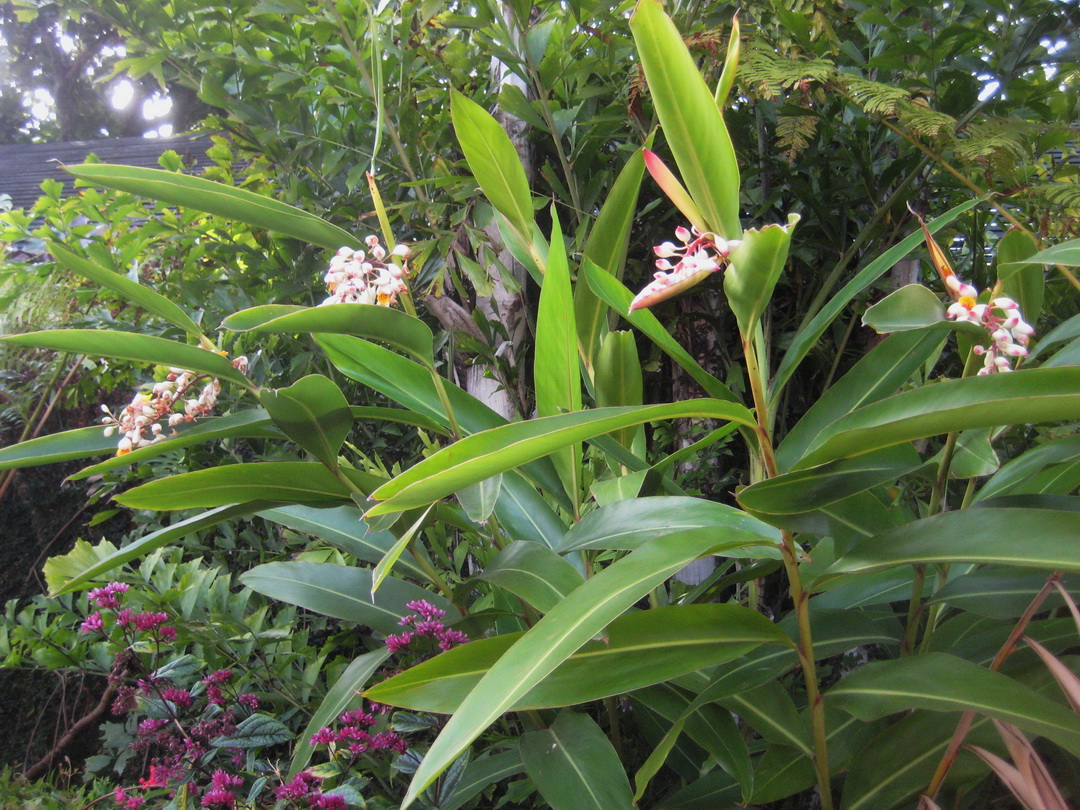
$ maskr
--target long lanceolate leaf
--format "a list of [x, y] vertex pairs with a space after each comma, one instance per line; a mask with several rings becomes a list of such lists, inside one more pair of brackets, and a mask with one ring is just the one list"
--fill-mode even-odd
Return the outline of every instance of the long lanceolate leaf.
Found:
[[[68, 571], [63, 562], [64, 557], [55, 557], [46, 562], [45, 570], [50, 586], [51, 595], [55, 596], [77, 590], [81, 587], [95, 581], [107, 573], [158, 548], [185, 537], [197, 531], [217, 525], [227, 520], [246, 516], [266, 508], [268, 504], [264, 502], [253, 502], [221, 507], [199, 514], [146, 535], [77, 572]], [[66, 578], [61, 586], [49, 569], [56, 571], [64, 569]]]
[[739, 171], [732, 143], [713, 94], [705, 83], [678, 30], [656, 0], [641, 0], [631, 20], [630, 26], [658, 117], [685, 184], [711, 229], [729, 240], [741, 237], [739, 214]]
[[360, 692], [374, 672], [390, 654], [389, 648], [366, 653], [353, 660], [328, 691], [322, 702], [311, 717], [306, 728], [297, 741], [288, 773], [290, 777], [294, 776], [306, 767], [314, 751], [309, 739], [321, 728], [330, 725], [338, 716], [352, 705], [357, 705], [360, 701]]
[[429, 368], [434, 366], [432, 333], [429, 327], [417, 318], [399, 310], [383, 306], [360, 304], [333, 304], [319, 307], [302, 307], [286, 305], [265, 305], [238, 312], [225, 319], [222, 326], [233, 331], [247, 331], [265, 333], [318, 333], [350, 335], [379, 341], [408, 354]]
[[[899, 243], [883, 253], [856, 274], [813, 318], [809, 323], [798, 331], [778, 367], [770, 388], [770, 400], [775, 399], [789, 379], [791, 375], [832, 322], [859, 292], [865, 289], [923, 242], [922, 231], [915, 231]], [[984, 201], [986, 197], [961, 204], [927, 224], [927, 229], [933, 234]]]
[[694, 417], [722, 419], [749, 426], [754, 424], [752, 415], [742, 405], [711, 399], [700, 399], [657, 406], [605, 408], [560, 415], [511, 424], [467, 437], [422, 461], [371, 494], [375, 500], [385, 500], [370, 511], [370, 515], [384, 514], [424, 505], [504, 471], [547, 455], [559, 448], [622, 428], [657, 420]]
[[32, 347], [175, 367], [211, 374], [249, 388], [251, 384], [228, 360], [215, 352], [157, 337], [134, 333], [102, 330], [70, 329], [66, 330], [52, 330], [0, 337], [0, 341], [15, 345]]
[[900, 443], [959, 430], [1013, 424], [1063, 421], [1080, 418], [1080, 367], [1026, 369], [1015, 373], [970, 377], [918, 388], [865, 406], [832, 423], [810, 446], [806, 455], [795, 465], [796, 470], [844, 457], [858, 455]]
[[387, 578], [375, 596], [371, 595], [372, 571], [329, 563], [281, 562], [260, 565], [241, 575], [241, 581], [248, 587], [271, 598], [297, 605], [321, 614], [368, 626], [383, 634], [391, 634], [400, 629], [400, 620], [409, 613], [406, 603], [423, 598], [440, 609], [451, 611], [451, 606], [444, 598], [405, 581]]
[[987, 507], [949, 512], [912, 522], [859, 542], [822, 574], [817, 586], [846, 574], [874, 571], [899, 565], [922, 563], [967, 563], [1005, 565], [1027, 568], [1080, 572], [1080, 556], [1077, 552], [1076, 538], [1080, 533], [1080, 512], [1048, 509], [1002, 508]]
[[705, 554], [721, 551], [710, 532], [663, 536], [631, 553], [584, 583], [543, 618], [509, 649], [473, 690], [439, 735], [416, 772], [402, 807], [408, 807], [468, 745], [505, 711], [598, 632], [640, 598], [687, 563]]
[[100, 266], [59, 244], [48, 242], [48, 250], [62, 265], [92, 281], [117, 293], [136, 305], [179, 327], [193, 336], [202, 338], [202, 333], [198, 325], [176, 304], [145, 286], [119, 273]]
[[190, 175], [154, 169], [104, 164], [85, 164], [66, 168], [68, 172], [81, 180], [135, 194], [172, 205], [177, 205], [243, 222], [333, 250], [343, 246], [364, 247], [360, 239], [312, 214], [269, 197]]
[[481, 106], [457, 92], [451, 91], [451, 115], [456, 135], [474, 177], [491, 204], [511, 222], [521, 236], [528, 238], [532, 234], [533, 212], [527, 178], [514, 145], [500, 124]]
[[1080, 755], [1080, 717], [1063, 709], [1061, 705], [1008, 677], [959, 658], [941, 653], [929, 653], [921, 655], [870, 664], [844, 678], [827, 693], [830, 702], [864, 720], [877, 719], [896, 712], [919, 708], [941, 711], [973, 710], [1051, 739], [1075, 755]]
[[[534, 370], [534, 381], [537, 409], [541, 417], [580, 411], [582, 406], [581, 382], [570, 275], [561, 228], [556, 211], [552, 208], [553, 221], [548, 266], [543, 281], [537, 318]], [[581, 487], [581, 442], [566, 445], [551, 456], [576, 513]]]

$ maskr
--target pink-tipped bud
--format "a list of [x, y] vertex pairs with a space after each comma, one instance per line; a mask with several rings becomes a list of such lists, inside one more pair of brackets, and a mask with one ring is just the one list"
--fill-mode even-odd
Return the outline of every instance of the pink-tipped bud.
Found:
[[664, 258], [674, 257], [679, 255], [679, 249], [671, 241], [666, 241], [654, 247], [654, 253], [658, 256]]
[[1004, 297], [999, 297], [990, 302], [991, 306], [1004, 310], [1013, 310], [1018, 308], [1018, 304], [1010, 298]]
[[664, 271], [670, 271], [675, 267], [665, 259], [659, 259], [655, 261], [655, 265], [659, 270]]
[[407, 257], [411, 251], [408, 245], [402, 244], [397, 244], [391, 253], [391, 255], [402, 258]]
[[676, 228], [675, 235], [683, 244], [690, 242], [692, 234], [690, 230], [682, 226]]

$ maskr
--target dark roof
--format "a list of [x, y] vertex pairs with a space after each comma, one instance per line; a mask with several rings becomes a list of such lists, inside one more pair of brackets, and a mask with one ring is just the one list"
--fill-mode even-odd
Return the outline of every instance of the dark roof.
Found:
[[158, 157], [166, 151], [173, 150], [180, 154], [187, 165], [204, 156], [212, 144], [210, 135], [161, 138], [134, 137], [38, 144], [0, 144], [0, 194], [9, 194], [14, 208], [32, 206], [41, 194], [40, 187], [43, 181], [50, 178], [62, 181], [65, 195], [72, 193], [73, 186], [72, 177], [62, 170], [61, 165], [74, 165], [84, 162], [87, 155], [94, 153], [102, 162], [144, 167], [158, 168]]

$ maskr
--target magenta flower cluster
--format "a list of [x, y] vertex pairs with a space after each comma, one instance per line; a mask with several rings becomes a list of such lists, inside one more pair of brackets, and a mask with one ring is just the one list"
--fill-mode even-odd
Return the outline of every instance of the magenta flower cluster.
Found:
[[314, 810], [345, 810], [346, 802], [342, 796], [335, 794], [328, 794], [320, 792], [321, 779], [307, 772], [301, 772], [287, 782], [278, 787], [275, 792], [275, 798], [289, 806], [308, 807]]
[[382, 751], [392, 751], [399, 754], [405, 753], [408, 749], [406, 742], [398, 735], [391, 731], [384, 731], [372, 734], [369, 730], [378, 723], [378, 718], [373, 714], [362, 709], [355, 709], [343, 713], [337, 720], [339, 727], [336, 731], [328, 727], [323, 727], [311, 737], [310, 742], [313, 746], [333, 746], [337, 750], [347, 750], [354, 758], [369, 752]]
[[399, 625], [413, 628], [402, 633], [388, 636], [385, 643], [392, 653], [398, 653], [406, 649], [417, 639], [426, 638], [433, 639], [441, 650], [446, 651], [458, 644], [466, 643], [470, 640], [467, 634], [460, 631], [447, 628], [442, 621], [445, 616], [445, 611], [436, 607], [425, 600], [418, 600], [407, 603], [406, 608], [414, 612], [400, 620]]
[[211, 783], [208, 790], [204, 794], [200, 802], [203, 807], [223, 807], [230, 808], [234, 807], [237, 798], [234, 791], [242, 786], [244, 781], [242, 777], [231, 775], [223, 769], [217, 769], [211, 777]]
[[101, 611], [108, 610], [114, 613], [115, 625], [126, 631], [131, 631], [132, 635], [145, 634], [158, 641], [174, 641], [176, 636], [176, 629], [168, 624], [168, 615], [163, 612], [137, 612], [129, 608], [121, 608], [123, 596], [130, 588], [126, 583], [113, 582], [101, 588], [91, 590], [88, 594], [89, 601], [100, 610], [89, 615], [80, 625], [80, 633], [105, 633], [105, 616]]

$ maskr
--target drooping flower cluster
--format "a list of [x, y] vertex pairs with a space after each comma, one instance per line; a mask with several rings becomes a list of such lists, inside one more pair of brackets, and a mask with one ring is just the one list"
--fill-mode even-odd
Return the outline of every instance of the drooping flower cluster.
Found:
[[[676, 236], [682, 246], [668, 241], [654, 247], [657, 271], [653, 279], [631, 302], [630, 311], [650, 306], [698, 283], [704, 275], [720, 270], [725, 264], [731, 251], [739, 245], [739, 240], [728, 241], [710, 232], [701, 233], [693, 228], [689, 229], [680, 226], [676, 230]], [[673, 265], [668, 259], [678, 259]]]
[[1017, 303], [1008, 297], [1000, 296], [992, 299], [986, 304], [977, 303], [977, 290], [972, 286], [961, 281], [954, 275], [946, 275], [945, 283], [954, 302], [947, 310], [946, 317], [954, 321], [974, 323], [987, 331], [991, 340], [990, 346], [975, 345], [972, 351], [977, 355], [984, 355], [983, 367], [978, 371], [978, 375], [1012, 371], [1012, 359], [1026, 357], [1028, 353], [1027, 345], [1035, 330], [1032, 326], [1024, 321]]
[[451, 649], [455, 645], [464, 643], [470, 640], [466, 633], [448, 628], [441, 622], [446, 612], [423, 600], [417, 600], [406, 604], [407, 609], [414, 612], [399, 621], [399, 625], [411, 627], [412, 629], [396, 635], [389, 635], [386, 640], [386, 646], [395, 654], [407, 648], [416, 640], [422, 638], [430, 638], [437, 642], [439, 648], [444, 651]]
[[80, 626], [81, 633], [106, 633], [105, 616], [102, 611], [108, 610], [113, 612], [115, 626], [122, 628], [128, 641], [133, 642], [142, 634], [156, 641], [173, 641], [176, 636], [175, 628], [167, 624], [169, 616], [162, 612], [137, 612], [129, 608], [121, 608], [123, 596], [130, 588], [126, 583], [112, 582], [105, 586], [89, 591], [88, 596], [90, 602], [99, 609], [87, 616]]
[[[150, 392], [140, 391], [128, 405], [115, 414], [104, 403], [100, 409], [106, 414], [101, 420], [105, 427], [104, 431], [106, 438], [120, 432], [117, 455], [124, 455], [137, 448], [151, 444], [166, 438], [163, 421], [170, 427], [211, 414], [222, 388], [218, 379], [179, 368], [170, 368], [166, 379], [155, 384]], [[247, 369], [247, 357], [238, 357], [232, 365], [243, 373]], [[184, 399], [202, 380], [206, 380], [196, 396]], [[175, 410], [180, 403], [183, 407], [183, 412]]]
[[324, 280], [331, 295], [321, 304], [356, 303], [389, 306], [394, 304], [398, 295], [407, 291], [404, 279], [406, 272], [404, 265], [390, 261], [389, 256], [404, 260], [410, 253], [408, 246], [399, 243], [388, 255], [376, 236], [372, 235], [364, 239], [369, 251], [341, 247], [332, 259]]

